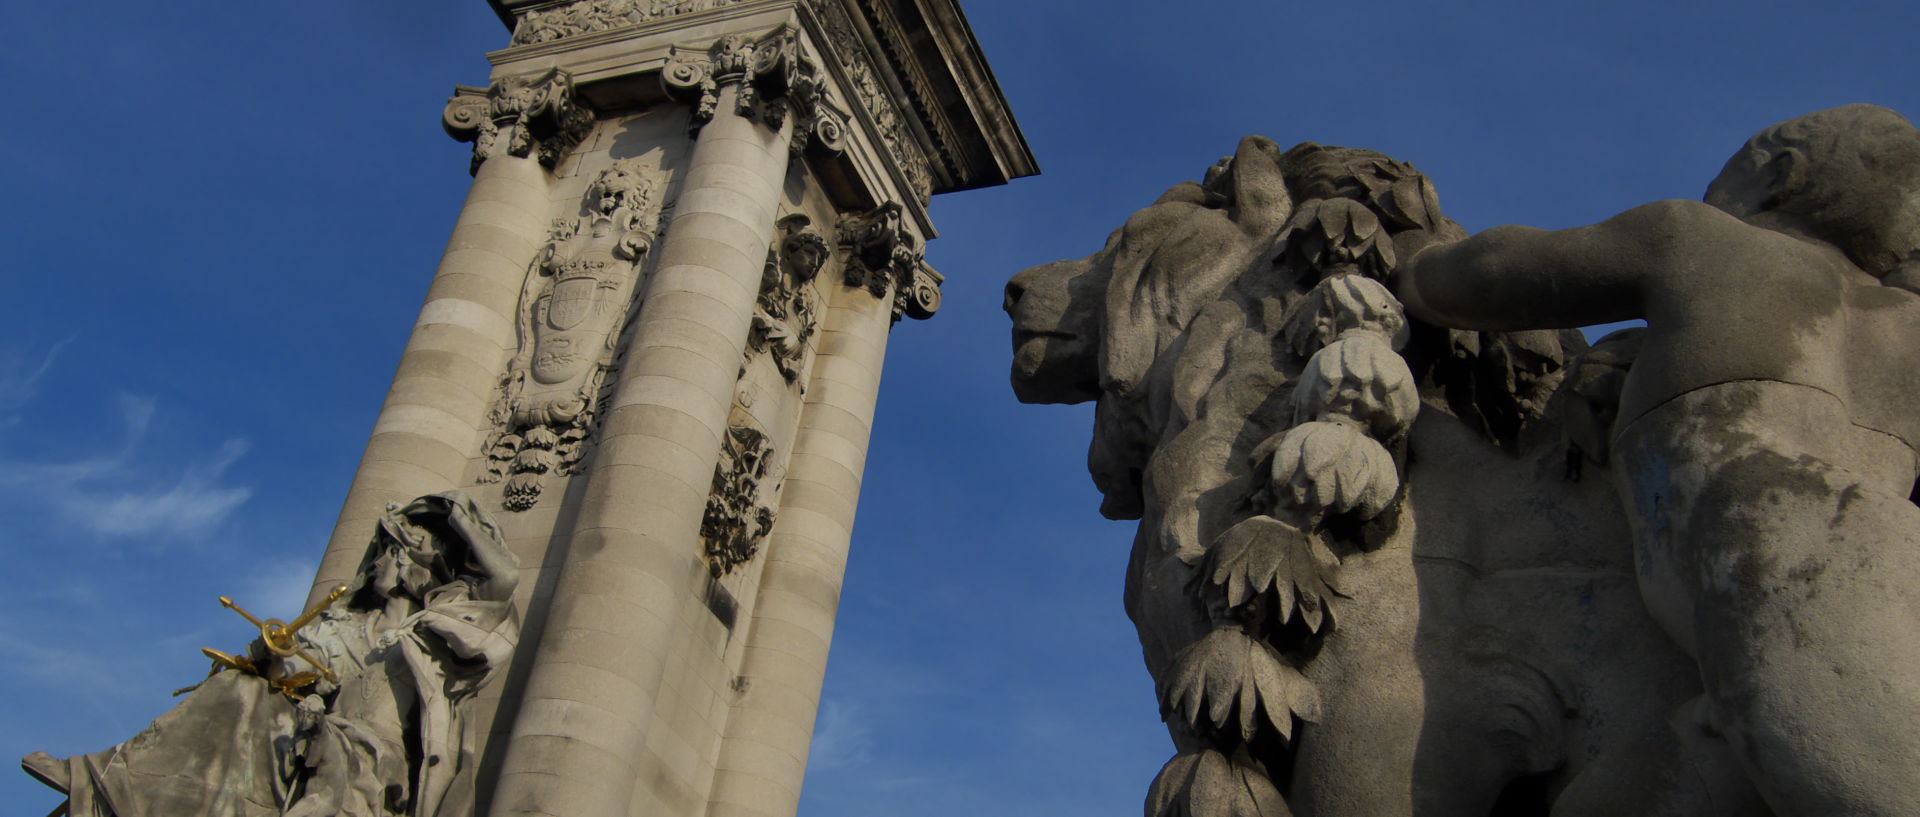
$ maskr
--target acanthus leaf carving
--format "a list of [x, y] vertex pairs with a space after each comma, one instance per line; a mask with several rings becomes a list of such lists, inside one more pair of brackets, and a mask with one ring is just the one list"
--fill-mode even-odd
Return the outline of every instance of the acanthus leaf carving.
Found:
[[769, 251], [748, 341], [748, 355], [767, 354], [788, 384], [804, 387], [799, 381], [818, 326], [818, 300], [813, 283], [829, 252], [828, 241], [811, 227], [811, 219], [802, 213], [780, 218], [773, 247]]
[[760, 542], [771, 532], [775, 519], [775, 501], [782, 477], [774, 470], [774, 453], [770, 437], [737, 408], [722, 443], [701, 528], [701, 535], [710, 573], [716, 579], [749, 562], [758, 552]]
[[833, 154], [844, 150], [845, 116], [826, 99], [823, 77], [817, 64], [804, 53], [796, 29], [783, 25], [757, 38], [743, 34], [729, 34], [706, 46], [673, 46], [660, 78], [668, 93], [690, 100], [694, 106], [690, 117], [691, 129], [696, 135], [719, 111], [720, 89], [730, 85], [738, 86], [733, 114], [755, 120], [777, 131], [791, 119], [790, 148], [797, 153], [810, 148]]
[[503, 154], [523, 158], [536, 154], [542, 165], [551, 168], [589, 133], [595, 120], [593, 113], [575, 98], [572, 74], [555, 67], [544, 72], [509, 76], [498, 79], [483, 93], [477, 89], [459, 88], [443, 112], [443, 125], [453, 138], [475, 143], [471, 171], [475, 172], [489, 158]]
[[886, 298], [891, 289], [893, 318], [897, 320], [903, 315], [919, 319], [930, 318], [939, 308], [941, 300], [939, 285], [944, 278], [925, 265], [921, 241], [904, 225], [904, 206], [897, 202], [887, 202], [869, 213], [843, 217], [839, 232], [847, 254], [843, 275], [846, 286], [864, 288], [876, 298]]
[[660, 195], [664, 185], [658, 171], [632, 159], [622, 159], [600, 172], [582, 197], [587, 217], [558, 220], [528, 274], [517, 316], [521, 347], [510, 363], [490, 419], [496, 429], [484, 448], [489, 464], [480, 482], [505, 481], [503, 507], [516, 512], [537, 504], [546, 474], [571, 475], [579, 469], [602, 399], [607, 373], [614, 367], [617, 340], [638, 292], [641, 266], [657, 235], [662, 209]]

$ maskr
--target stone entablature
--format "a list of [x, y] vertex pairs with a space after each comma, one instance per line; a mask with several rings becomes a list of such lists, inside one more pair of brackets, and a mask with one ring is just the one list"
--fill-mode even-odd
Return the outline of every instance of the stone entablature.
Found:
[[700, 27], [765, 14], [794, 20], [818, 58], [824, 77], [857, 129], [875, 146], [874, 168], [855, 158], [844, 159], [845, 173], [864, 189], [847, 194], [848, 204], [866, 207], [890, 199], [905, 201], [923, 232], [933, 235], [924, 211], [931, 194], [996, 184], [1039, 171], [957, 7], [949, 0], [889, 5], [865, 0], [579, 0], [538, 2], [491, 0], [496, 12], [515, 33], [508, 48], [490, 55], [499, 72], [523, 73], [534, 65], [566, 67], [585, 85], [609, 84], [609, 88], [584, 94], [593, 103], [606, 96], [627, 104], [644, 103], [649, 94], [638, 87], [615, 91], [621, 80], [663, 69], [666, 48]]

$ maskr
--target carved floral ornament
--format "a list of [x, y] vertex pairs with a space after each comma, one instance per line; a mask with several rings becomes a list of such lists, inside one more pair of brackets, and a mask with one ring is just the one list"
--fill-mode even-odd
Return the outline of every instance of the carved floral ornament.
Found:
[[722, 445], [701, 527], [701, 537], [711, 576], [718, 578], [749, 562], [758, 552], [760, 542], [769, 534], [774, 524], [777, 504], [775, 500], [783, 477], [774, 470], [774, 451], [769, 436], [754, 425], [744, 412], [736, 409]]
[[463, 87], [449, 101], [443, 115], [443, 125], [454, 139], [475, 142], [471, 170], [475, 172], [487, 159], [500, 155], [526, 158], [537, 149], [539, 162], [550, 168], [585, 137], [595, 120], [592, 112], [575, 99], [573, 78], [568, 72], [556, 68], [543, 72], [498, 78], [483, 94]]
[[783, 25], [758, 38], [742, 34], [727, 35], [707, 46], [674, 46], [661, 76], [667, 92], [693, 101], [692, 128], [696, 133], [718, 113], [720, 89], [737, 85], [733, 114], [758, 121], [777, 131], [792, 113], [791, 149], [796, 153], [812, 148], [830, 154], [839, 154], [845, 147], [846, 117], [825, 98], [823, 78], [817, 64], [803, 53], [796, 29]]
[[917, 319], [927, 319], [937, 312], [941, 304], [940, 275], [924, 264], [924, 253], [919, 239], [905, 227], [902, 204], [888, 201], [869, 213], [845, 216], [839, 227], [840, 242], [847, 253], [843, 282], [848, 286], [864, 288], [876, 298], [886, 298], [891, 287], [894, 320], [903, 315]]
[[481, 483], [504, 481], [503, 507], [514, 512], [531, 508], [540, 499], [546, 474], [575, 474], [584, 456], [609, 373], [614, 366], [618, 336], [632, 307], [643, 260], [657, 234], [662, 208], [660, 197], [664, 184], [658, 171], [626, 158], [601, 171], [582, 197], [587, 217], [558, 220], [528, 275], [517, 316], [521, 347], [510, 363], [490, 418], [496, 429], [484, 448], [489, 462]]

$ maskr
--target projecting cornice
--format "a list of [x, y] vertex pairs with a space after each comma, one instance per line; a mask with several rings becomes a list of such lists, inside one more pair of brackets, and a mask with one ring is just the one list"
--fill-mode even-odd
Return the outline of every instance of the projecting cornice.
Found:
[[[510, 47], [496, 55], [496, 62], [511, 61], [526, 53], [556, 53], [614, 42], [685, 16], [747, 14], [761, 8], [794, 7], [821, 36], [819, 46], [830, 53], [872, 126], [881, 132], [911, 191], [919, 196], [996, 185], [1038, 172], [1037, 164], [956, 0], [488, 0], [491, 6], [513, 33]], [[584, 84], [593, 82], [593, 71], [585, 66], [574, 69]]]

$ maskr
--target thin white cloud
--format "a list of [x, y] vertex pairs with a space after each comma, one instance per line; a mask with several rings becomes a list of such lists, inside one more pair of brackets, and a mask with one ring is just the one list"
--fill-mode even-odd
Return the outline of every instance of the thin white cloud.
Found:
[[52, 366], [60, 351], [76, 338], [70, 336], [53, 344], [41, 358], [38, 364], [28, 367], [21, 353], [13, 352], [0, 353], [0, 428], [16, 425], [21, 421], [17, 412], [34, 398], [37, 393], [39, 380]]
[[219, 485], [225, 471], [249, 449], [245, 440], [231, 439], [223, 443], [209, 461], [190, 464], [180, 477], [168, 484], [142, 490], [124, 491], [100, 491], [75, 483], [56, 493], [56, 503], [79, 526], [101, 536], [120, 537], [162, 536], [180, 538], [202, 535], [221, 524], [251, 496], [251, 488]]
[[845, 702], [829, 697], [822, 701], [815, 727], [809, 758], [809, 771], [850, 769], [871, 765], [873, 742], [870, 728], [861, 716], [863, 708], [857, 703]]
[[[113, 407], [120, 419], [122, 442], [117, 452], [62, 462], [33, 462], [0, 458], [0, 485], [8, 488], [16, 503], [21, 499], [51, 510], [79, 529], [99, 537], [184, 539], [202, 536], [218, 527], [250, 498], [252, 488], [227, 484], [226, 473], [250, 448], [246, 439], [227, 439], [210, 452], [165, 469], [143, 463], [141, 455], [159, 405], [151, 396], [120, 393], [113, 395]], [[33, 386], [52, 361], [52, 352], [34, 372], [0, 384], [0, 411], [8, 399], [30, 399]], [[156, 471], [179, 469], [176, 475], [159, 476]]]

